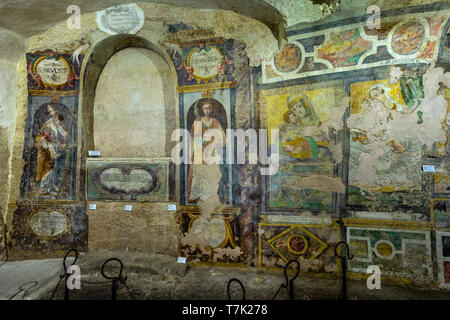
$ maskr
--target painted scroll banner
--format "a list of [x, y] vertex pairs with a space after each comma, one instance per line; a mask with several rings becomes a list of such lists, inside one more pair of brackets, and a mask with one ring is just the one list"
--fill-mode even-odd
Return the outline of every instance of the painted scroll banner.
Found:
[[120, 34], [135, 34], [143, 27], [145, 18], [143, 10], [134, 3], [133, 4], [121, 5], [111, 7], [101, 11], [97, 11], [97, 24], [100, 30], [107, 33], [111, 35]]
[[129, 200], [155, 202], [162, 201], [169, 201], [170, 195], [170, 169], [171, 167], [169, 158], [150, 159], [104, 159], [88, 159], [87, 164], [87, 198], [90, 200]]

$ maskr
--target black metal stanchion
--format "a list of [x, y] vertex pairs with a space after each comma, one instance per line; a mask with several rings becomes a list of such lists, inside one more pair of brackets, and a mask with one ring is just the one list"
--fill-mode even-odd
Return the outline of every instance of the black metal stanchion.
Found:
[[[112, 280], [112, 300], [116, 300], [117, 296], [117, 290], [119, 283], [119, 282], [124, 283], [125, 283], [126, 279], [126, 277], [122, 277], [123, 265], [122, 261], [120, 259], [116, 258], [111, 258], [107, 260], [106, 260], [102, 266], [101, 270], [103, 277], [109, 280]], [[105, 275], [104, 269], [105, 265], [111, 261], [115, 261], [119, 262], [120, 266], [120, 270], [118, 276], [113, 277]]]
[[[298, 261], [296, 260], [290, 260], [286, 265], [284, 269], [284, 274], [286, 282], [284, 285], [283, 283], [273, 297], [272, 299], [273, 301], [278, 294], [281, 289], [282, 288], [286, 288], [289, 294], [289, 298], [290, 300], [294, 300], [294, 281], [297, 277], [300, 271], [300, 265]], [[291, 263], [293, 263], [297, 264], [297, 271], [294, 277], [290, 280], [288, 279], [287, 272], [288, 268]]]
[[70, 291], [67, 285], [67, 281], [70, 275], [67, 271], [66, 260], [70, 253], [73, 252], [75, 253], [75, 259], [72, 263], [71, 266], [75, 264], [78, 258], [78, 251], [75, 249], [70, 249], [65, 255], [63, 260], [63, 264], [65, 277], [65, 281], [64, 288], [65, 286], [64, 296], [64, 300], [69, 300], [69, 293]]
[[233, 279], [230, 279], [227, 285], [227, 290], [228, 300], [232, 300], [231, 298], [230, 291], [230, 287], [232, 282], [238, 282], [241, 287], [242, 291], [242, 296], [243, 294], [242, 300], [245, 300], [246, 295], [244, 286], [240, 280], [236, 278], [231, 278]]
[[[296, 260], [290, 260], [286, 266], [285, 265], [284, 273], [286, 281], [287, 288], [289, 293], [290, 300], [294, 300], [294, 281], [297, 277], [300, 271], [300, 265], [298, 261]], [[288, 281], [287, 271], [288, 267], [291, 263], [296, 263], [297, 265], [297, 271], [295, 275], [292, 279]]]
[[[342, 279], [342, 298], [343, 300], [347, 300], [347, 285], [346, 281], [347, 265], [347, 259], [349, 260], [353, 259], [353, 255], [350, 254], [350, 250], [348, 245], [345, 241], [341, 241], [336, 244], [335, 249], [335, 256], [339, 257], [341, 259]], [[345, 248], [345, 252], [346, 253], [342, 254], [342, 248], [338, 254], [337, 250], [339, 246], [343, 246]]]

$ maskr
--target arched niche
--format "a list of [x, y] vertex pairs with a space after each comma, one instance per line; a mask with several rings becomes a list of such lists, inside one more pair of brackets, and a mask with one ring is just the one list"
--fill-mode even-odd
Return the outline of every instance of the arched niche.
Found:
[[[157, 46], [143, 38], [132, 35], [116, 35], [107, 38], [96, 44], [85, 61], [82, 74], [81, 97], [82, 128], [81, 133], [83, 143], [81, 149], [81, 168], [84, 172], [88, 150], [96, 150], [96, 143], [101, 143], [99, 138], [104, 138], [109, 129], [105, 126], [99, 136], [94, 129], [100, 127], [95, 123], [97, 114], [97, 122], [101, 113], [106, 110], [95, 110], [96, 100], [96, 93], [100, 82], [100, 87], [108, 86], [107, 82], [112, 80], [112, 88], [119, 88], [121, 83], [125, 83], [134, 77], [133, 72], [127, 72], [122, 66], [117, 75], [110, 79], [103, 72], [108, 72], [108, 64], [126, 56], [127, 50], [134, 55], [140, 56], [145, 60], [152, 61], [147, 67], [159, 75], [161, 80], [155, 88], [147, 88], [152, 95], [151, 90], [163, 90], [162, 95], [156, 95], [158, 103], [143, 110], [140, 116], [147, 117], [150, 123], [153, 118], [164, 119], [164, 124], [160, 124], [149, 132], [149, 138], [144, 142], [165, 140], [164, 150], [161, 150], [161, 145], [157, 146], [156, 150], [145, 152], [134, 150], [136, 152], [118, 152], [114, 155], [114, 150], [110, 149], [102, 153], [102, 157], [123, 158], [170, 157], [171, 151], [176, 144], [170, 140], [173, 130], [177, 129], [178, 119], [178, 99], [176, 91], [175, 72], [172, 64], [166, 54]], [[136, 101], [142, 100], [142, 90], [146, 89], [141, 87], [134, 93]], [[114, 110], [115, 114], [114, 125], [120, 124], [120, 116], [119, 110]], [[80, 178], [81, 187], [84, 185], [84, 175], [82, 171]], [[128, 110], [122, 114], [126, 117]], [[133, 130], [140, 129], [136, 125]], [[157, 118], [153, 112], [158, 113]], [[105, 77], [106, 81], [101, 80]], [[155, 142], [156, 145], [161, 142]]]
[[171, 94], [168, 90], [170, 78], [170, 70], [166, 62], [156, 52], [142, 48], [126, 48], [114, 54], [109, 60], [100, 75], [97, 85], [94, 103], [93, 124], [94, 128], [93, 132], [95, 149], [101, 151], [102, 157], [109, 158], [151, 158], [167, 156], [166, 151], [166, 138], [171, 136], [166, 130], [166, 116], [165, 112], [169, 107], [165, 102]]
[[[169, 156], [172, 149], [175, 144], [170, 141], [171, 132], [176, 129], [177, 123], [177, 97], [173, 66], [162, 50], [150, 42], [140, 37], [129, 35], [116, 35], [107, 38], [96, 45], [86, 61], [84, 71], [82, 77], [82, 95], [83, 135], [85, 146], [84, 151], [95, 149], [94, 132], [94, 109], [97, 85], [105, 67], [112, 58], [122, 50], [129, 48], [137, 48], [146, 49], [147, 53], [143, 50], [139, 50], [141, 54], [154, 61], [154, 67], [161, 76], [163, 95], [166, 143], [165, 150], [165, 156]], [[122, 82], [126, 82], [128, 78], [133, 77], [133, 74], [129, 73], [120, 78], [114, 79], [117, 83]], [[154, 88], [148, 88], [148, 90], [154, 90]]]

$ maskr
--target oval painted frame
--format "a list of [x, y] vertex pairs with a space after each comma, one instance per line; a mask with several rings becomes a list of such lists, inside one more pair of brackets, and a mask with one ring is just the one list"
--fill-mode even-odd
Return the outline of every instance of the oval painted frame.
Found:
[[[49, 240], [58, 239], [68, 234], [70, 234], [71, 226], [70, 220], [68, 216], [64, 213], [55, 209], [51, 208], [41, 208], [38, 210], [36, 210], [31, 213], [30, 214], [27, 219], [27, 226], [31, 231], [31, 232], [39, 238], [43, 240]], [[53, 235], [49, 235], [41, 234], [37, 233], [31, 225], [31, 221], [37, 214], [41, 213], [45, 213], [48, 215], [52, 213], [55, 212], [65, 217], [66, 221], [66, 226], [65, 230], [57, 234]]]

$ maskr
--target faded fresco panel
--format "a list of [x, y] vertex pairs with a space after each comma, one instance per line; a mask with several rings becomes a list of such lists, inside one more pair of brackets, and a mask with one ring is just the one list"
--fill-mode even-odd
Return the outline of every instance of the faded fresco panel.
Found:
[[435, 225], [436, 228], [442, 230], [448, 230], [450, 227], [450, 199], [432, 199], [431, 202], [431, 207]]
[[181, 223], [180, 225], [182, 234], [179, 246], [179, 256], [186, 257], [189, 264], [220, 263], [242, 263], [244, 252], [239, 245], [239, 238], [237, 228], [237, 217], [240, 213], [240, 209], [232, 208], [216, 209], [209, 220], [202, 216], [200, 209], [195, 206], [182, 206]]
[[446, 132], [441, 127], [446, 114], [440, 114], [442, 107], [431, 110], [429, 105], [423, 105], [424, 92], [422, 76], [418, 71], [393, 68], [390, 79], [356, 83], [350, 84], [351, 104], [351, 109], [347, 124], [350, 130], [350, 148], [348, 205], [357, 210], [393, 211], [405, 208], [413, 208], [418, 212], [428, 213], [428, 203], [427, 199], [432, 191], [428, 181], [422, 170], [425, 156], [435, 156], [438, 152], [439, 143], [445, 144], [446, 138]]
[[41, 258], [52, 252], [58, 252], [63, 253], [72, 248], [83, 250], [87, 250], [88, 218], [84, 208], [74, 205], [42, 205], [38, 207], [29, 205], [20, 205], [14, 213], [13, 224], [13, 231], [11, 235], [11, 248], [13, 251], [20, 250], [32, 250], [39, 253]]
[[[279, 145], [278, 145], [280, 165], [277, 173], [267, 177], [266, 194], [266, 210], [288, 210], [303, 209], [317, 212], [322, 211], [330, 212], [332, 207], [333, 192], [344, 192], [345, 188], [340, 177], [335, 176], [336, 166], [342, 162], [342, 148], [339, 136], [343, 123], [342, 117], [346, 107], [339, 105], [346, 95], [344, 90], [340, 87], [330, 87], [324, 88], [309, 86], [296, 86], [265, 91], [260, 100], [262, 110], [261, 121], [266, 123], [268, 129], [279, 129]], [[269, 130], [269, 144], [271, 139]]]
[[349, 261], [349, 271], [366, 273], [366, 270], [369, 265], [379, 265], [383, 276], [390, 277], [400, 277], [413, 278], [419, 281], [428, 281], [432, 274], [431, 243], [429, 231], [400, 230], [349, 227], [347, 230], [347, 243], [349, 243], [351, 253], [355, 252], [354, 258]]
[[436, 253], [438, 268], [438, 277], [439, 285], [444, 288], [450, 289], [450, 232], [446, 232], [436, 231]]

